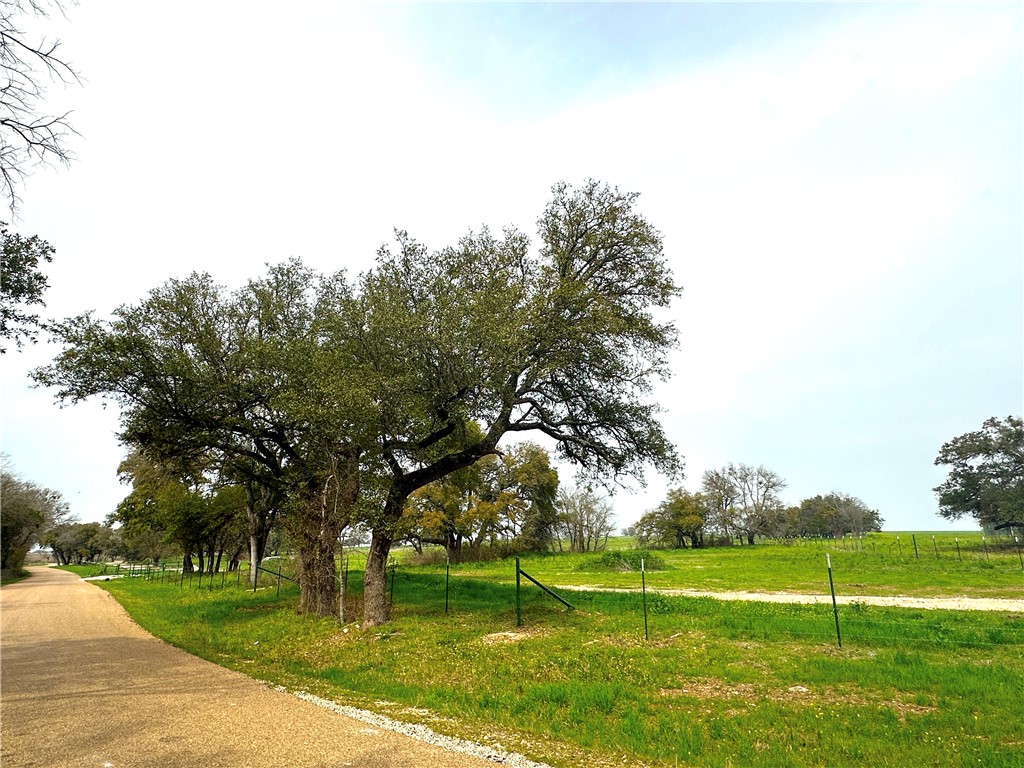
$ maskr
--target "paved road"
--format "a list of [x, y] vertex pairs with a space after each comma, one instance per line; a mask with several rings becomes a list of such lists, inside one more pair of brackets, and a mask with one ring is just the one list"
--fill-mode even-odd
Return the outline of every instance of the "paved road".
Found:
[[412, 766], [484, 768], [495, 763], [431, 746], [342, 716], [195, 657], [159, 641], [135, 625], [109, 594], [65, 571], [35, 567], [32, 578], [0, 589], [0, 762], [4, 768], [56, 767], [62, 766], [110, 768], [201, 766], [205, 768], [259, 766], [393, 768]]

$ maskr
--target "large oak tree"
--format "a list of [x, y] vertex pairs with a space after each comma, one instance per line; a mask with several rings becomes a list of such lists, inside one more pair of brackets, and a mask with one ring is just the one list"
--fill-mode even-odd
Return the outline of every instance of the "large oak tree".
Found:
[[289, 513], [300, 543], [303, 610], [329, 614], [335, 599], [333, 542], [355, 514], [373, 529], [365, 580], [364, 620], [369, 626], [388, 620], [384, 569], [410, 494], [499, 450], [498, 444], [508, 433], [541, 432], [554, 442], [559, 456], [593, 479], [610, 482], [641, 475], [648, 464], [674, 475], [681, 464], [657, 419], [658, 407], [647, 399], [654, 379], [668, 375], [666, 356], [677, 338], [674, 326], [655, 317], [679, 292], [664, 261], [660, 234], [634, 208], [636, 197], [592, 181], [577, 190], [559, 183], [539, 221], [540, 249], [532, 253], [527, 236], [510, 229], [497, 238], [485, 229], [433, 254], [402, 232], [394, 249], [381, 249], [376, 266], [351, 286], [339, 275], [322, 279], [294, 261], [228, 297], [205, 274], [170, 283], [136, 307], [121, 307], [109, 324], [84, 315], [54, 328], [66, 348], [53, 364], [34, 373], [38, 381], [59, 387], [58, 398], [73, 401], [96, 395], [112, 397], [123, 407], [123, 440], [161, 456], [217, 451], [238, 471], [287, 494]]
[[677, 339], [674, 326], [655, 317], [679, 292], [665, 263], [660, 233], [635, 210], [636, 197], [590, 180], [577, 191], [560, 182], [539, 221], [540, 252], [531, 253], [527, 236], [510, 229], [498, 239], [487, 230], [467, 235], [458, 244], [430, 255], [424, 247], [401, 233], [396, 251], [382, 250], [376, 268], [361, 279], [354, 310], [342, 314], [344, 341], [356, 340], [355, 352], [379, 397], [379, 451], [388, 478], [383, 506], [371, 521], [373, 533], [365, 578], [365, 622], [372, 625], [388, 619], [384, 569], [407, 499], [416, 490], [495, 452], [504, 435], [538, 431], [554, 441], [558, 455], [593, 479], [604, 481], [640, 476], [648, 464], [675, 475], [681, 463], [657, 420], [658, 407], [646, 399], [655, 378], [668, 376], [666, 355]]

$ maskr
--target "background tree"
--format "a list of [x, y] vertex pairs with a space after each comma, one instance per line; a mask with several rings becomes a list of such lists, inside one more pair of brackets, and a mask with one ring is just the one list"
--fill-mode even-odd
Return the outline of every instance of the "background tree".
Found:
[[639, 545], [645, 547], [649, 546], [685, 549], [689, 538], [691, 547], [699, 548], [704, 546], [704, 531], [710, 516], [710, 510], [704, 497], [700, 492], [692, 494], [683, 488], [669, 490], [666, 498], [655, 509], [647, 511], [634, 526], [634, 534]]
[[6, 579], [19, 575], [22, 571], [26, 554], [35, 544], [39, 543], [49, 528], [60, 525], [70, 520], [69, 508], [60, 493], [24, 479], [12, 471], [9, 460], [5, 456], [0, 477], [0, 577]]
[[990, 418], [984, 422], [981, 429], [954, 438], [940, 448], [934, 465], [950, 467], [947, 479], [934, 489], [938, 497], [940, 516], [956, 520], [968, 515], [983, 526], [1024, 519], [1024, 421], [1019, 417], [1009, 416], [1004, 419]]
[[559, 534], [568, 540], [570, 552], [594, 552], [602, 550], [606, 547], [608, 538], [615, 529], [614, 509], [608, 499], [600, 497], [589, 488], [559, 489], [558, 500]]
[[702, 477], [701, 491], [708, 515], [707, 523], [710, 528], [719, 532], [730, 542], [740, 533], [740, 492], [733, 476], [727, 469], [706, 470]]
[[877, 510], [873, 510], [858, 498], [841, 492], [833, 492], [802, 500], [797, 512], [794, 528], [789, 532], [793, 535], [806, 536], [815, 536], [824, 535], [836, 537], [847, 534], [860, 535], [868, 532], [881, 530], [883, 521]]
[[[0, 338], [14, 341], [19, 348], [26, 342], [35, 342], [42, 325], [38, 315], [29, 310], [30, 306], [45, 306], [42, 296], [48, 285], [47, 279], [40, 269], [41, 262], [51, 262], [55, 249], [37, 236], [25, 237], [9, 231], [6, 225], [1, 225], [0, 232], [2, 243], [2, 262], [0, 266]], [[0, 345], [0, 355], [7, 350]]]
[[111, 527], [97, 522], [87, 523], [76, 523], [72, 522], [59, 525], [47, 531], [42, 538], [42, 543], [50, 548], [58, 564], [65, 565], [94, 561], [99, 556], [112, 554], [117, 546], [117, 538]]
[[557, 535], [558, 514], [556, 504], [559, 479], [557, 471], [551, 466], [548, 451], [527, 441], [495, 455], [486, 456], [474, 463], [414, 492], [410, 496], [403, 522], [408, 532], [404, 538], [420, 551], [423, 544], [438, 544], [444, 546], [454, 561], [483, 555], [482, 548], [500, 544], [505, 552], [542, 551], [549, 548]]
[[72, 157], [66, 144], [69, 134], [75, 133], [68, 120], [69, 113], [50, 115], [42, 111], [47, 82], [79, 83], [79, 77], [73, 66], [58, 53], [61, 42], [28, 35], [23, 26], [28, 16], [46, 17], [50, 8], [64, 13], [60, 3], [43, 0], [1, 0], [0, 5], [0, 125], [0, 188], [9, 201], [10, 210], [14, 215], [20, 202], [19, 191], [25, 178], [35, 166], [52, 162], [67, 164]]
[[177, 546], [183, 558], [183, 568], [187, 573], [193, 570], [193, 554], [197, 557], [200, 571], [212, 573], [218, 571], [224, 551], [236, 554], [243, 540], [245, 495], [242, 487], [221, 484], [197, 471], [184, 471], [180, 468], [154, 462], [140, 452], [135, 452], [122, 462], [118, 473], [123, 482], [132, 483], [132, 491], [118, 506], [110, 520], [121, 524], [126, 536], [133, 538], [147, 531], [159, 532], [164, 540]]
[[746, 539], [748, 545], [753, 545], [757, 535], [770, 535], [778, 524], [783, 505], [778, 494], [787, 484], [776, 472], [766, 469], [762, 464], [755, 467], [745, 464], [736, 464], [730, 463], [724, 469], [724, 474], [729, 477], [738, 493], [738, 515], [734, 522], [735, 527]]

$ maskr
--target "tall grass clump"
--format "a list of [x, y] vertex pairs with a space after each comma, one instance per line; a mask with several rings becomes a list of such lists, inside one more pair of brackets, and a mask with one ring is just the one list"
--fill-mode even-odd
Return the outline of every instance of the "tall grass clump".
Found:
[[577, 565], [577, 570], [587, 572], [639, 572], [642, 566], [646, 571], [662, 571], [667, 569], [667, 565], [661, 557], [646, 550], [613, 550], [601, 552], [599, 555], [586, 558]]

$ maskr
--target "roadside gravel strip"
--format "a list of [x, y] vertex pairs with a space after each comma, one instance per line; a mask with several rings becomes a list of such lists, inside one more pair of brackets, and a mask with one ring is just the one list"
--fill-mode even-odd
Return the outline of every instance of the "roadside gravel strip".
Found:
[[[904, 596], [836, 596], [836, 602], [841, 605], [857, 604], [907, 608], [953, 610], [998, 611], [1024, 613], [1024, 599], [992, 598], [946, 597], [937, 598]], [[716, 592], [685, 589], [672, 589], [648, 588], [648, 592], [671, 596], [708, 597], [721, 600], [734, 600], [802, 604], [831, 604], [831, 595], [784, 593], [728, 592]], [[640, 589], [612, 588], [583, 586], [555, 585], [555, 589], [570, 591], [632, 592], [639, 593]]]
[[0, 764], [5, 768], [51, 768], [93, 766], [100, 768], [191, 766], [322, 768], [411, 768], [427, 765], [433, 768], [484, 768], [498, 764], [522, 768], [548, 767], [497, 748], [442, 736], [421, 725], [403, 723], [372, 713], [341, 706], [305, 693], [294, 695], [185, 653], [143, 632], [109, 594], [72, 574], [44, 567], [31, 569], [33, 577], [0, 589]]
[[[457, 752], [515, 768], [551, 768], [547, 765], [533, 761], [519, 754], [506, 752], [502, 750], [461, 739], [438, 734], [426, 726], [398, 721], [376, 713], [334, 703], [303, 691], [292, 692], [299, 698], [335, 712], [340, 715], [360, 721], [372, 726], [404, 735], [422, 742], [435, 745], [452, 752]], [[281, 686], [275, 686], [278, 691], [286, 691]]]

